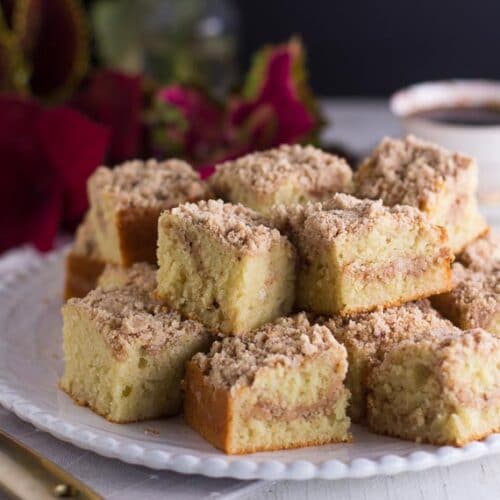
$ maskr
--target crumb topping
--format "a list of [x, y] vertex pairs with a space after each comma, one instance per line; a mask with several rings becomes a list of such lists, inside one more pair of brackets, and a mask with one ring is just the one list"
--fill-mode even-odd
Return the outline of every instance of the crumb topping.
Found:
[[105, 167], [99, 167], [91, 177], [90, 182], [103, 192], [114, 193], [122, 206], [149, 207], [159, 207], [163, 209], [167, 209], [186, 201], [195, 201], [206, 197], [207, 191], [205, 184], [200, 178], [198, 173], [188, 164], [182, 160], [172, 159], [160, 162], [152, 159], [146, 161], [138, 160], [129, 161], [112, 169]]
[[[328, 328], [315, 324], [311, 324], [303, 312], [293, 317], [281, 318], [274, 323], [270, 323], [248, 335], [226, 337], [213, 343], [209, 353], [198, 353], [192, 358], [192, 362], [197, 364], [212, 385], [226, 389], [235, 389], [242, 386], [252, 384], [258, 371], [262, 369], [271, 368], [281, 365], [287, 366], [297, 366], [306, 358], [318, 355], [332, 349], [337, 350], [340, 358], [346, 358], [345, 349], [336, 341]], [[347, 369], [345, 362], [344, 375]]]
[[453, 265], [453, 280], [454, 288], [449, 292], [449, 296], [454, 305], [461, 311], [462, 317], [466, 324], [476, 327], [487, 327], [493, 315], [500, 313], [500, 266], [493, 267], [484, 272], [465, 268], [459, 262]]
[[[490, 405], [498, 405], [500, 401], [500, 378], [497, 371], [493, 368], [500, 360], [500, 338], [480, 328], [463, 331], [456, 329], [443, 337], [436, 336], [418, 340], [406, 340], [392, 350], [382, 364], [381, 369], [388, 368], [406, 358], [414, 358], [422, 351], [428, 354], [425, 358], [428, 362], [428, 368], [433, 370], [438, 382], [441, 386], [443, 393], [442, 398], [456, 405], [481, 408]], [[481, 373], [481, 360], [485, 365], [491, 362], [493, 366], [487, 379]], [[376, 383], [383, 372], [376, 370], [373, 374], [372, 378]]]
[[138, 262], [127, 268], [112, 264], [107, 264], [98, 281], [98, 285], [102, 288], [109, 288], [133, 286], [147, 292], [153, 292], [156, 288], [156, 268], [151, 264], [144, 262]]
[[297, 145], [283, 145], [270, 150], [248, 154], [236, 160], [223, 163], [216, 167], [216, 172], [211, 180], [215, 189], [223, 191], [236, 183], [246, 187], [256, 193], [268, 194], [276, 192], [285, 182], [293, 181], [295, 185], [300, 186], [304, 191], [318, 194], [345, 190], [351, 182], [352, 172], [346, 161], [341, 158], [323, 151], [310, 145], [305, 146]]
[[[225, 203], [221, 200], [207, 200], [196, 203], [187, 203], [170, 210], [173, 216], [208, 232], [221, 243], [228, 245], [240, 252], [256, 251], [269, 248], [273, 243], [280, 242], [289, 244], [285, 237], [280, 234], [278, 230], [271, 228], [267, 225], [268, 221], [256, 212], [240, 204]], [[160, 224], [165, 219], [161, 217]]]
[[65, 307], [72, 306], [87, 311], [96, 324], [104, 339], [117, 359], [124, 360], [127, 356], [127, 348], [132, 345], [138, 346], [149, 353], [154, 353], [179, 344], [185, 339], [195, 336], [204, 337], [209, 335], [200, 323], [190, 320], [183, 320], [177, 312], [169, 311], [149, 296], [149, 294], [134, 287], [105, 290], [98, 288], [90, 292], [83, 299], [71, 298]]
[[74, 243], [70, 251], [75, 254], [84, 256], [98, 260], [101, 260], [101, 256], [95, 238], [90, 215], [88, 212], [84, 219], [77, 229]]
[[352, 234], [363, 233], [372, 229], [377, 224], [388, 218], [395, 220], [403, 228], [411, 229], [417, 225], [430, 230], [433, 226], [423, 214], [415, 208], [407, 206], [399, 206], [389, 207], [383, 206], [381, 200], [362, 200], [346, 194], [339, 193], [323, 203], [309, 203], [305, 205], [295, 205], [291, 206], [279, 205], [272, 210], [271, 217], [271, 223], [286, 234], [290, 234], [302, 241], [308, 247], [315, 245], [324, 245], [325, 241], [332, 242], [340, 235], [348, 233]]
[[382, 360], [388, 349], [406, 340], [417, 340], [434, 337], [440, 337], [451, 332], [459, 331], [451, 322], [441, 317], [437, 311], [432, 308], [428, 300], [422, 300], [405, 304], [401, 306], [367, 313], [363, 313], [348, 317], [334, 317], [328, 320], [324, 320], [324, 324], [331, 329], [336, 339], [343, 344], [357, 348], [362, 350], [376, 360]]
[[470, 169], [474, 162], [471, 158], [461, 154], [451, 152], [434, 144], [418, 139], [413, 136], [408, 136], [403, 140], [388, 138], [383, 139], [371, 156], [364, 161], [354, 176], [355, 192], [361, 198], [382, 199], [386, 205], [392, 206], [398, 204], [409, 205], [424, 209], [435, 202], [436, 194], [447, 180], [451, 179], [456, 180], [462, 172]]
[[457, 256], [457, 260], [470, 269], [480, 271], [487, 271], [500, 265], [500, 235], [490, 231], [487, 235], [479, 238], [465, 247], [465, 249]]

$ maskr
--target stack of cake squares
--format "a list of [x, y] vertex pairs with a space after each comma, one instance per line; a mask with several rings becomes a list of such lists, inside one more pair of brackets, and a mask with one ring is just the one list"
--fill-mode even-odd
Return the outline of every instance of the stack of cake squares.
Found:
[[179, 160], [131, 162], [113, 169], [99, 168], [89, 181], [90, 209], [67, 260], [66, 296], [75, 295], [63, 308], [66, 369], [60, 386], [76, 400], [112, 421], [126, 422], [176, 414], [183, 408], [185, 421], [209, 442], [227, 453], [243, 453], [351, 441], [350, 420], [383, 434], [438, 444], [460, 445], [500, 430], [500, 349], [498, 300], [500, 267], [496, 236], [491, 234], [476, 205], [477, 167], [472, 159], [411, 137], [384, 140], [354, 173], [344, 160], [311, 146], [285, 145], [217, 165], [215, 174], [204, 183], [190, 166]]

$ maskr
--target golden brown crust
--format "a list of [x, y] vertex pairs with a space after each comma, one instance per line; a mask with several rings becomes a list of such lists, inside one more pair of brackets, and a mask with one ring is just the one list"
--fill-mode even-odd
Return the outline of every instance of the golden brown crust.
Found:
[[96, 287], [98, 279], [105, 266], [105, 262], [101, 259], [83, 255], [74, 254], [71, 250], [66, 257], [66, 269], [64, 291], [64, 301], [74, 297], [84, 297], [90, 291]]
[[150, 207], [144, 208], [133, 208], [126, 210], [119, 210], [116, 215], [117, 226], [121, 260], [121, 265], [125, 267], [129, 267], [135, 262], [147, 262], [156, 265], [156, 246], [158, 235], [158, 219], [161, 213], [161, 209]]
[[184, 417], [187, 423], [209, 442], [226, 453], [230, 453], [229, 446], [230, 440], [229, 431], [233, 417], [234, 412], [232, 402], [229, 391], [209, 385], [205, 381], [205, 377], [201, 369], [197, 364], [191, 361], [186, 364], [185, 380], [187, 389], [185, 393], [184, 402]]
[[[168, 160], [164, 162], [153, 160], [144, 161], [134, 160], [118, 166], [112, 170], [104, 167], [98, 168], [88, 181], [88, 190], [95, 221], [99, 224], [101, 251], [109, 260], [126, 267], [135, 262], [143, 261], [156, 264], [157, 222], [162, 211], [167, 210], [181, 203], [203, 199], [209, 195], [206, 185], [189, 165], [179, 160]], [[115, 228], [117, 232], [118, 246], [111, 255], [109, 251], [102, 247], [104, 241]]]
[[239, 395], [231, 396], [230, 391], [215, 387], [206, 382], [206, 378], [198, 365], [192, 362], [188, 362], [186, 370], [186, 385], [188, 389], [185, 394], [184, 405], [184, 415], [186, 422], [204, 438], [214, 446], [231, 455], [252, 453], [262, 451], [273, 451], [342, 442], [351, 442], [352, 438], [350, 434], [345, 440], [331, 439], [302, 442], [298, 442], [288, 445], [265, 446], [242, 449], [231, 449], [231, 437], [230, 432], [234, 415], [233, 402]]

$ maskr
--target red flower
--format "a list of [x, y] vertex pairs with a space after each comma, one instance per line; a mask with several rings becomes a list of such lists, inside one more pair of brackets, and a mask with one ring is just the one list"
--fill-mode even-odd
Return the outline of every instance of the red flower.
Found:
[[50, 101], [59, 101], [69, 96], [88, 69], [90, 39], [83, 6], [80, 1], [70, 0], [0, 0], [0, 16], [3, 20], [0, 24], [0, 91], [13, 91], [34, 95]]
[[141, 115], [143, 104], [143, 97], [141, 77], [126, 75], [122, 73], [110, 70], [100, 70], [92, 75], [83, 89], [76, 97], [73, 102], [74, 106], [92, 119], [108, 127], [111, 133], [111, 141], [108, 160], [111, 164], [119, 163], [125, 160], [141, 156], [143, 147], [141, 143], [142, 135]]
[[86, 194], [86, 181], [91, 172], [102, 162], [108, 145], [109, 134], [105, 128], [94, 123], [75, 111], [64, 107], [45, 109], [35, 102], [16, 97], [0, 96], [0, 156], [2, 163], [0, 183], [0, 251], [21, 244], [31, 242], [41, 251], [50, 250], [61, 221], [72, 221], [81, 216], [87, 207]]

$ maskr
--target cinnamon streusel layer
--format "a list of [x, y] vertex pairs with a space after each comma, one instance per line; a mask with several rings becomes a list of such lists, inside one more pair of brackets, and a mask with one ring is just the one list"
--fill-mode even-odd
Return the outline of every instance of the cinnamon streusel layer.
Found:
[[297, 287], [297, 304], [299, 308], [322, 314], [337, 314], [346, 315], [396, 305], [426, 297], [451, 288], [451, 278], [450, 265], [452, 256], [444, 229], [429, 222], [426, 216], [413, 207], [405, 206], [385, 207], [381, 201], [361, 200], [345, 194], [336, 194], [329, 200], [322, 203], [290, 206], [277, 205], [272, 211], [271, 222], [290, 238], [298, 250], [299, 260]]
[[163, 214], [159, 221], [157, 295], [160, 300], [189, 317], [195, 318], [212, 330], [225, 334], [241, 334], [288, 313], [293, 307], [296, 257], [294, 248], [285, 236], [265, 225], [266, 221], [261, 215], [246, 207], [225, 203], [220, 200], [209, 200], [193, 204], [184, 204]]
[[349, 394], [343, 383], [347, 368], [346, 351], [335, 339], [328, 328], [310, 323], [304, 313], [295, 316], [280, 319], [242, 337], [228, 337], [215, 342], [208, 353], [194, 356], [187, 366], [184, 412], [187, 422], [207, 440], [227, 453], [246, 453], [264, 450], [274, 450], [349, 440], [349, 420], [345, 413]]
[[385, 357], [382, 363], [373, 369], [368, 379], [368, 424], [376, 432], [419, 442], [427, 442], [438, 445], [452, 445], [461, 446], [473, 440], [480, 439], [500, 429], [500, 338], [480, 329], [450, 332], [449, 335], [406, 341], [393, 348]]

